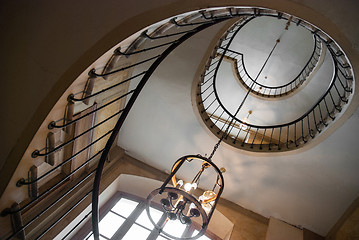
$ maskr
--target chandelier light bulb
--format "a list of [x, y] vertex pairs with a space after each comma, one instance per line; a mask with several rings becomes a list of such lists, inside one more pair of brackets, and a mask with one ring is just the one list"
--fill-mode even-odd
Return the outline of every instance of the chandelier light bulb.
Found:
[[179, 188], [177, 187], [182, 187], [183, 185], [183, 180], [179, 180], [178, 182], [177, 180], [177, 184], [176, 187]]
[[[202, 203], [202, 207], [206, 212], [207, 214], [210, 211], [213, 205], [211, 204], [213, 204], [216, 197], [216, 193], [210, 190], [206, 191], [199, 197], [199, 199]], [[208, 202], [205, 201], [210, 199], [214, 199], [212, 201]]]
[[187, 183], [184, 185], [184, 189], [188, 192], [191, 190], [192, 186], [192, 184], [191, 183]]

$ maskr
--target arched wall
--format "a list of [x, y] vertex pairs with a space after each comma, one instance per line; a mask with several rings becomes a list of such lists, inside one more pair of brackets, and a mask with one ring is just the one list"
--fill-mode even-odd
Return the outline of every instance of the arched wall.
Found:
[[[129, 1], [122, 1], [110, 0], [100, 5], [94, 1], [72, 1], [68, 0], [57, 2], [40, 0], [33, 2], [23, 1], [3, 1], [0, 6], [0, 21], [2, 25], [2, 37], [0, 47], [2, 55], [1, 65], [3, 69], [1, 82], [3, 91], [1, 98], [2, 107], [3, 111], [1, 115], [1, 130], [2, 140], [0, 156], [0, 183], [0, 193], [2, 193], [17, 165], [35, 133], [59, 98], [77, 77], [83, 71], [105, 52], [130, 35], [151, 24], [180, 13], [211, 7], [226, 6], [254, 6], [275, 9], [295, 15], [312, 23], [326, 32], [338, 42], [348, 56], [354, 68], [354, 73], [359, 71], [359, 59], [357, 45], [359, 34], [355, 29], [359, 18], [356, 12], [358, 8], [356, 1], [347, 0], [343, 1], [327, 0], [314, 1], [275, 0], [271, 1], [259, 0], [227, 0], [223, 1], [207, 0], [196, 1], [184, 0], [160, 0], [148, 2], [143, 0]], [[339, 127], [354, 111], [358, 104], [358, 96], [355, 95], [345, 117], [334, 124]], [[331, 134], [328, 130], [325, 135]]]

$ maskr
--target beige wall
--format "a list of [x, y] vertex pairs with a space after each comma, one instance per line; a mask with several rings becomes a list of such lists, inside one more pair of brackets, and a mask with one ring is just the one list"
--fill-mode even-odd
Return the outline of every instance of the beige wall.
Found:
[[266, 236], [266, 240], [289, 240], [287, 239], [296, 240], [303, 240], [303, 232], [302, 230], [288, 224], [275, 218], [271, 217], [270, 219]]
[[359, 198], [357, 198], [338, 221], [334, 227], [331, 230], [326, 237], [327, 240], [350, 240], [354, 239], [355, 240], [359, 239]]
[[345, 222], [340, 228], [335, 235], [336, 236], [332, 238], [328, 238], [328, 239], [339, 240], [358, 239], [359, 239], [359, 208], [357, 208], [349, 217]]

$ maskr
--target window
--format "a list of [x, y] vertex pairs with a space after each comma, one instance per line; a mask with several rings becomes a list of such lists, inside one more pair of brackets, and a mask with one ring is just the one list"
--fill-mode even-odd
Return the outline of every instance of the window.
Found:
[[[108, 239], [139, 240], [143, 239], [152, 240], [169, 240], [172, 239], [160, 233], [160, 231], [154, 227], [147, 216], [145, 200], [125, 193], [121, 193], [114, 196], [105, 207], [105, 211], [102, 211], [101, 218], [99, 225], [100, 235], [100, 239]], [[164, 230], [172, 233], [176, 236], [195, 236], [198, 232], [195, 227], [188, 227], [177, 220], [173, 221], [169, 220], [164, 226]], [[154, 220], [158, 223], [165, 222], [166, 220], [166, 214], [159, 209], [161, 208], [152, 208], [151, 206], [150, 210]], [[219, 240], [220, 238], [207, 231], [206, 235], [200, 237], [199, 240]], [[87, 240], [94, 240], [92, 232], [89, 232], [84, 239]]]

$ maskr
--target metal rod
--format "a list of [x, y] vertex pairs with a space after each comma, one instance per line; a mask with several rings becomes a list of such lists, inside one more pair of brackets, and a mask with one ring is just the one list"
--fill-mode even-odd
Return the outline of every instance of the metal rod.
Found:
[[85, 195], [75, 204], [71, 207], [68, 211], [61, 215], [61, 217], [56, 220], [52, 225], [39, 235], [36, 239], [40, 239], [42, 237], [58, 223], [63, 219], [64, 219], [64, 217], [74, 209], [85, 199], [92, 193], [92, 188], [91, 191], [87, 192], [86, 195]]
[[62, 240], [66, 239], [82, 222], [91, 215], [92, 211], [91, 211], [85, 215], [70, 231], [62, 238]]
[[214, 92], [213, 90], [208, 96], [207, 94], [207, 97], [203, 100], [198, 103], [201, 104], [205, 102]]
[[318, 104], [319, 111], [321, 120], [321, 124], [322, 122], [326, 127], [325, 121], [324, 121], [322, 112], [320, 104]]
[[257, 135], [259, 129], [257, 128], [255, 135], [253, 138], [251, 145], [251, 148], [253, 148], [254, 142]]
[[204, 112], [210, 108], [216, 100], [215, 98], [204, 110], [203, 112]]
[[2, 216], [5, 216], [9, 214], [13, 214], [22, 211], [41, 199], [53, 190], [60, 186], [61, 184], [65, 182], [73, 175], [83, 167], [91, 161], [103, 151], [103, 149], [102, 149], [93, 156], [86, 161], [77, 168], [72, 172], [64, 178], [54, 185], [45, 191], [41, 194], [35, 199], [32, 199], [30, 202], [18, 209], [14, 210], [8, 209], [10, 210], [4, 209], [6, 210], [1, 213]]
[[108, 117], [102, 121], [98, 123], [92, 127], [86, 130], [80, 134], [65, 142], [47, 152], [43, 153], [41, 153], [37, 150], [34, 151], [32, 155], [33, 157], [42, 156], [47, 156], [55, 152], [69, 144], [73, 142], [77, 139], [81, 137], [89, 132], [94, 129], [111, 119], [116, 116], [123, 112], [123, 109], [118, 112]]
[[258, 148], [262, 149], [262, 145], [266, 132], [267, 129], [264, 129], [264, 132], [261, 140], [260, 147]]
[[28, 185], [36, 182], [40, 180], [54, 171], [58, 168], [62, 166], [70, 161], [78, 155], [96, 143], [101, 140], [108, 135], [114, 130], [112, 129], [88, 145], [73, 155], [69, 158], [62, 162], [58, 165], [47, 172], [38, 178], [31, 181], [27, 181], [23, 180], [23, 181], [17, 183], [18, 186], [24, 185]]
[[304, 138], [304, 127], [303, 118], [301, 121], [301, 134], [302, 136], [301, 137], [304, 142], [306, 142]]
[[[85, 176], [82, 180], [72, 187], [66, 192], [53, 202], [48, 206], [41, 211], [40, 213], [35, 216], [25, 224], [18, 230], [9, 237], [6, 239], [10, 239], [13, 237], [18, 233], [23, 230], [31, 224], [43, 214], [49, 210], [52, 207], [59, 202], [65, 197], [72, 191], [89, 178], [96, 170], [96, 168], [93, 170]], [[90, 194], [92, 191], [91, 189]]]
[[[210, 76], [212, 77], [208, 77], [210, 78], [208, 79], [204, 82], [200, 85], [202, 86], [206, 84], [206, 83], [214, 77], [214, 75]], [[205, 77], [205, 76], [204, 75], [204, 77]]]
[[288, 124], [287, 129], [287, 136], [286, 145], [288, 149], [289, 147], [288, 143], [289, 139], [289, 129], [290, 131], [289, 126]]
[[219, 104], [216, 109], [215, 108], [215, 112], [214, 110], [213, 112], [209, 117], [210, 119], [219, 108], [220, 106]]
[[[91, 115], [96, 112], [104, 108], [121, 99], [132, 93], [134, 91], [129, 91], [129, 92], [116, 98], [117, 99], [112, 100], [109, 102], [97, 108], [92, 111], [88, 112], [88, 113], [62, 125], [56, 125], [56, 121], [55, 123], [54, 121], [49, 124], [49, 129], [58, 128], [64, 128], [86, 117]], [[41, 156], [40, 154], [39, 156]]]
[[209, 85], [204, 91], [200, 92], [200, 95], [204, 93], [212, 86], [213, 86], [213, 83]]

